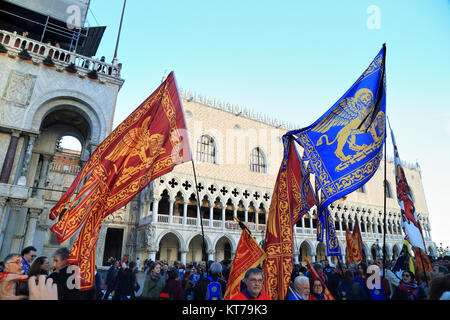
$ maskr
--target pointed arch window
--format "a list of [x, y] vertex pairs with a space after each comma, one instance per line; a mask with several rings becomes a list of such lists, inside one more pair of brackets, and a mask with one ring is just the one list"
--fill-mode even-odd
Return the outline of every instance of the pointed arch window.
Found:
[[216, 162], [216, 147], [215, 142], [213, 138], [207, 135], [202, 135], [198, 141], [197, 142], [197, 161], [198, 161], [215, 164]]
[[257, 147], [252, 150], [250, 157], [250, 170], [253, 172], [262, 173], [266, 173], [267, 165], [265, 156], [261, 148]]

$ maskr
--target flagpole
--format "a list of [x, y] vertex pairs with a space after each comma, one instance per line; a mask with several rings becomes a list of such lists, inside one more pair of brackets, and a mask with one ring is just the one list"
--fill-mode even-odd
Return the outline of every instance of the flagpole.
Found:
[[191, 154], [191, 159], [194, 177], [195, 188], [197, 197], [197, 202], [198, 216], [199, 214], [201, 228], [203, 244], [202, 242], [202, 251], [205, 256], [206, 268], [207, 275], [209, 276], [209, 267], [207, 264], [207, 259], [206, 248], [204, 231], [203, 224], [203, 219], [200, 206], [200, 199], [198, 190], [198, 186], [196, 173], [193, 156]]
[[384, 219], [383, 224], [384, 224], [383, 245], [383, 278], [385, 278], [386, 258], [386, 234], [387, 230], [386, 221], [386, 199], [387, 193], [386, 195], [387, 175], [387, 160], [386, 149], [387, 141], [386, 143], [387, 135], [387, 129], [385, 125], [385, 129], [384, 154], [384, 181], [383, 185], [384, 191]]
[[121, 18], [119, 29], [118, 35], [116, 43], [115, 51], [113, 60], [117, 59], [117, 54], [119, 42], [121, 31], [122, 25], [124, 14], [126, 4], [126, 0], [124, 0], [124, 3]]

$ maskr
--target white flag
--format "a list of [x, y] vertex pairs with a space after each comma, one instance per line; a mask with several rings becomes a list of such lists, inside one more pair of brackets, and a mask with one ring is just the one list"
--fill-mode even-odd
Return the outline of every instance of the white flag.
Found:
[[420, 248], [426, 253], [425, 246], [421, 227], [408, 184], [401, 162], [392, 129], [391, 130], [391, 135], [394, 148], [394, 155], [396, 179], [397, 200], [401, 209], [402, 217], [402, 224], [412, 245]]

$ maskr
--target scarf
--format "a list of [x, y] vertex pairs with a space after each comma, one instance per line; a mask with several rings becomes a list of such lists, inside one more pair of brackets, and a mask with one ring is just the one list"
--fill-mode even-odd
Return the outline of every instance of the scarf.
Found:
[[152, 279], [154, 282], [158, 282], [160, 280], [161, 276], [160, 274], [154, 274], [152, 271], [150, 274], [151, 281]]
[[399, 286], [398, 289], [403, 291], [407, 294], [408, 300], [417, 300], [419, 292], [419, 289], [416, 283], [405, 283], [402, 281], [401, 281]]

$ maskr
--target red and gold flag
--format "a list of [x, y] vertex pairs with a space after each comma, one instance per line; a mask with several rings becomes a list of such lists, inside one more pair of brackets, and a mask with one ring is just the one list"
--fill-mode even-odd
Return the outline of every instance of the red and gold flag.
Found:
[[304, 192], [308, 192], [307, 196], [302, 196], [303, 180], [303, 174], [301, 164], [291, 137], [283, 139], [284, 147], [284, 158], [275, 184], [269, 211], [266, 229], [265, 246], [265, 250], [267, 257], [263, 266], [264, 278], [264, 290], [270, 295], [272, 300], [284, 300], [289, 287], [293, 263], [293, 228], [296, 221], [311, 207], [315, 204], [314, 197], [310, 194], [311, 190], [303, 190]]
[[426, 272], [432, 272], [433, 268], [433, 266], [428, 256], [428, 255], [425, 254], [421, 248], [413, 246], [415, 257], [414, 267], [416, 272], [423, 272], [424, 267]]
[[346, 263], [349, 264], [354, 262], [353, 259], [353, 240], [352, 233], [348, 230], [350, 229], [346, 228]]
[[311, 264], [309, 260], [305, 257], [305, 259], [307, 263], [313, 279], [318, 280], [322, 283], [323, 288], [323, 292], [324, 294], [327, 298], [327, 300], [335, 300], [332, 294], [331, 294], [322, 278], [321, 278]]
[[353, 235], [352, 233], [353, 241], [353, 259], [355, 263], [358, 263], [364, 260], [363, 245], [362, 238], [357, 218], [355, 218], [355, 224], [353, 228]]
[[346, 263], [353, 263], [357, 264], [362, 261], [365, 260], [363, 250], [363, 245], [361, 233], [359, 227], [358, 221], [359, 220], [355, 219], [355, 224], [353, 228], [353, 233], [351, 233], [347, 227], [346, 232]]
[[73, 246], [68, 260], [69, 264], [79, 265], [81, 280], [81, 290], [86, 290], [92, 288], [94, 282], [95, 262], [95, 249], [98, 238], [99, 231], [105, 218], [128, 203], [154, 179], [171, 171], [177, 165], [191, 160], [191, 155], [184, 116], [178, 90], [173, 72], [171, 72], [165, 81], [99, 145], [80, 172], [69, 189], [50, 212], [50, 219], [55, 219], [66, 209], [59, 221], [50, 228], [60, 244], [69, 239], [81, 228], [80, 232]]
[[245, 275], [246, 271], [257, 266], [264, 261], [266, 254], [256, 241], [251, 235], [247, 229], [243, 229], [235, 255], [228, 280], [224, 300], [232, 300], [236, 295], [240, 293], [240, 284]]

